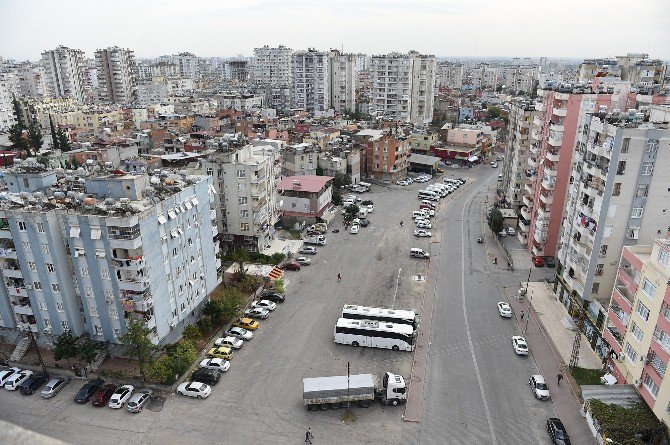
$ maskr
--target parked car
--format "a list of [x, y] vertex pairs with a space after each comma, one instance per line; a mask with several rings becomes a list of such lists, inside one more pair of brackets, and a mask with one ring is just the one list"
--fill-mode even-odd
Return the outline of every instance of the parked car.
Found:
[[431, 229], [432, 227], [432, 223], [431, 225], [430, 221], [424, 220], [420, 220], [419, 222], [418, 220], [416, 225], [418, 228], [427, 229]]
[[411, 248], [410, 251], [410, 257], [413, 258], [429, 259], [430, 255], [422, 249], [418, 248]]
[[374, 209], [374, 205], [370, 204], [366, 207], [367, 209], [367, 211], [368, 215], [369, 213], [373, 213]]
[[308, 254], [313, 255], [317, 254], [317, 250], [315, 247], [311, 246], [303, 246], [298, 252], [302, 254]]
[[96, 391], [101, 388], [105, 384], [104, 380], [99, 378], [91, 380], [84, 384], [75, 396], [74, 401], [77, 403], [86, 403], [90, 401]]
[[52, 398], [64, 387], [70, 382], [70, 377], [62, 377], [58, 376], [51, 379], [45, 386], [40, 393], [43, 398], [47, 399]]
[[428, 231], [421, 229], [416, 229], [418, 230], [414, 230], [413, 235], [419, 237], [431, 237], [432, 235], [432, 233]]
[[562, 422], [559, 418], [548, 418], [547, 421], [547, 430], [554, 445], [571, 445], [570, 439], [568, 434]]
[[140, 389], [131, 397], [127, 404], [127, 410], [132, 413], [137, 413], [141, 412], [144, 407], [149, 401], [154, 391], [150, 389]]
[[508, 235], [512, 236], [516, 235], [516, 232], [514, 228], [510, 226], [509, 225], [506, 229]]
[[367, 227], [370, 223], [368, 219], [363, 218], [363, 219], [360, 220], [360, 226], [363, 227]]
[[200, 368], [193, 372], [191, 377], [193, 381], [205, 383], [211, 386], [215, 385], [219, 382], [221, 375], [219, 371], [205, 368]]
[[277, 292], [268, 290], [269, 291], [263, 291], [261, 295], [261, 298], [271, 301], [271, 302], [280, 303], [284, 302], [285, 298], [285, 295]]
[[504, 302], [498, 302], [497, 306], [500, 316], [507, 318], [511, 318], [512, 316], [512, 311], [511, 307], [508, 303]]
[[197, 382], [185, 382], [178, 386], [177, 391], [178, 394], [186, 396], [193, 397], [200, 399], [207, 398], [211, 393], [211, 387], [205, 383]]
[[13, 367], [8, 369], [0, 371], [0, 387], [4, 387], [4, 384], [14, 375], [20, 372], [21, 372], [21, 368]]
[[261, 319], [266, 319], [269, 315], [269, 310], [264, 308], [262, 308], [256, 307], [258, 308], [254, 308], [246, 309], [244, 312], [245, 317]]
[[272, 311], [276, 308], [277, 304], [270, 301], [266, 299], [258, 301], [254, 301], [252, 304], [252, 307], [257, 307], [264, 308], [270, 311]]
[[550, 397], [549, 389], [543, 376], [541, 375], [532, 375], [529, 379], [529, 384], [533, 393], [537, 399], [542, 400], [548, 400]]
[[294, 261], [302, 266], [307, 266], [311, 264], [311, 260], [303, 256], [295, 258], [297, 259]]
[[364, 206], [370, 205], [374, 205], [373, 201], [371, 200], [363, 200], [361, 203], [361, 205], [366, 205]]
[[117, 386], [113, 384], [105, 384], [95, 392], [92, 398], [92, 405], [98, 407], [106, 406], [108, 403], [111, 397], [117, 389]]
[[233, 322], [233, 326], [243, 328], [249, 330], [255, 330], [260, 326], [259, 322], [256, 321], [249, 318], [239, 318]]
[[498, 232], [499, 237], [506, 237], [507, 235], [507, 231], [504, 227], [500, 232]]
[[491, 165], [492, 168], [497, 168], [498, 166], [499, 165], [495, 162], [492, 162]]
[[232, 327], [226, 331], [225, 335], [234, 337], [247, 341], [251, 340], [253, 337], [253, 333], [249, 331], [246, 329], [239, 327]]
[[200, 368], [212, 369], [221, 372], [226, 372], [230, 367], [230, 361], [219, 358], [206, 358], [199, 363]]
[[534, 256], [532, 259], [534, 266], [539, 268], [544, 267], [544, 262], [543, 257], [538, 256]]
[[528, 347], [526, 342], [524, 338], [520, 336], [512, 336], [512, 343], [514, 350], [517, 355], [528, 355]]
[[26, 395], [30, 395], [34, 394], [37, 389], [49, 381], [50, 378], [48, 373], [41, 372], [43, 373], [38, 373], [31, 376], [20, 385], [19, 390], [22, 394]]
[[220, 358], [227, 360], [232, 359], [233, 353], [232, 348], [225, 346], [221, 346], [219, 347], [214, 347], [209, 350], [207, 354], [211, 357]]
[[351, 234], [357, 234], [359, 231], [359, 225], [355, 224], [351, 226], [350, 231]]
[[215, 341], [215, 346], [224, 346], [229, 347], [235, 349], [240, 349], [243, 345], [244, 341], [243, 340], [233, 336], [227, 336], [219, 338]]
[[17, 390], [21, 384], [31, 377], [34, 373], [30, 370], [22, 370], [17, 373], [15, 373], [7, 379], [4, 385], [4, 389], [12, 391]]
[[284, 264], [283, 269], [286, 270], [294, 271], [298, 271], [301, 269], [301, 265], [299, 263], [295, 262], [289, 262]]
[[546, 267], [550, 268], [554, 268], [556, 267], [555, 258], [550, 256], [546, 256], [543, 258], [544, 264], [545, 262]]
[[108, 404], [109, 408], [115, 409], [119, 409], [123, 407], [128, 401], [131, 397], [134, 390], [134, 386], [130, 385], [124, 385], [117, 388], [112, 395], [109, 400]]

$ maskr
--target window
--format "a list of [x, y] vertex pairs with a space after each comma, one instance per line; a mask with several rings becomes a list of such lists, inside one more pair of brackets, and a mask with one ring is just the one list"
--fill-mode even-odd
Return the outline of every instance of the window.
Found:
[[28, 264], [30, 272], [31, 271], [36, 271], [36, 263], [34, 262], [30, 262], [29, 260]]
[[82, 276], [87, 277], [89, 276], [89, 272], [88, 267], [83, 267], [82, 266], [81, 271]]
[[102, 269], [101, 270], [101, 275], [102, 279], [110, 279], [109, 270], [104, 268]]
[[650, 375], [645, 373], [643, 380], [643, 384], [644, 386], [653, 398], [656, 399], [659, 389], [658, 385], [654, 382], [650, 376]]
[[238, 203], [241, 205], [246, 205], [247, 203], [247, 197], [239, 197], [238, 199]]
[[652, 300], [654, 299], [656, 290], [656, 286], [651, 283], [647, 278], [644, 278], [642, 286], [642, 289], [647, 296]]
[[38, 222], [37, 225], [37, 229], [39, 233], [45, 233], [44, 226], [44, 224], [40, 222]]
[[642, 163], [641, 174], [644, 175], [652, 175], [653, 173], [654, 163], [652, 162], [644, 162]]
[[86, 287], [85, 290], [85, 295], [90, 298], [94, 297], [94, 291], [92, 287]]
[[102, 335], [103, 333], [101, 326], [98, 325], [94, 325], [95, 335]]
[[48, 254], [50, 253], [50, 249], [48, 244], [41, 244], [41, 250], [43, 254]]
[[656, 326], [653, 335], [654, 339], [667, 351], [670, 352], [670, 336], [657, 325]]
[[659, 140], [653, 139], [651, 139], [647, 141], [645, 148], [645, 152], [652, 154], [654, 154], [657, 152], [659, 145]]
[[670, 254], [666, 251], [662, 249], [659, 249], [658, 260], [659, 262], [665, 266], [668, 264], [668, 260], [670, 256]]
[[109, 314], [110, 318], [114, 319], [118, 319], [118, 312], [116, 308], [112, 307], [110, 307], [109, 310]]
[[46, 267], [48, 272], [51, 273], [55, 273], [55, 268], [53, 264], [51, 263], [46, 263]]
[[631, 329], [631, 333], [635, 339], [639, 342], [641, 342], [644, 334], [641, 328], [633, 322], [632, 325]]
[[628, 153], [630, 142], [630, 138], [624, 138], [622, 142], [621, 153]]
[[641, 218], [642, 216], [643, 211], [643, 207], [636, 207], [632, 209], [631, 214], [631, 218]]
[[29, 241], [23, 241], [22, 243], [24, 251], [31, 251], [31, 246]]
[[625, 354], [629, 360], [633, 365], [637, 365], [637, 354], [633, 347], [629, 344], [631, 343], [626, 343]]
[[245, 191], [246, 188], [244, 183], [238, 183], [238, 191]]
[[243, 218], [248, 218], [249, 216], [249, 211], [245, 209], [241, 210], [240, 211], [240, 217]]
[[53, 293], [54, 292], [60, 292], [59, 289], [59, 287], [57, 283], [52, 283], [51, 285]]
[[648, 193], [649, 185], [641, 185], [637, 187], [636, 192], [636, 197], [647, 197], [648, 195]]
[[246, 176], [246, 171], [244, 170], [237, 170], [237, 178], [242, 179], [244, 179]]
[[601, 245], [600, 250], [600, 256], [603, 257], [607, 255], [608, 245]]
[[621, 183], [614, 183], [612, 195], [615, 196], [619, 196], [621, 191]]
[[42, 290], [42, 286], [40, 281], [34, 281], [33, 284], [34, 289], [37, 290]]
[[597, 264], [596, 267], [595, 275], [597, 276], [601, 276], [603, 274], [604, 264]]
[[61, 326], [64, 331], [65, 331], [69, 330], [69, 326], [67, 321], [61, 321]]
[[248, 223], [241, 223], [240, 225], [240, 229], [243, 231], [249, 231], [250, 229], [250, 224]]
[[177, 248], [173, 248], [173, 253], [172, 251], [173, 257], [176, 257], [178, 255], [178, 251]]
[[599, 288], [599, 283], [595, 282], [592, 284], [592, 288], [591, 293], [594, 294], [598, 294]]
[[642, 303], [639, 300], [636, 307], [636, 311], [639, 316], [646, 321], [648, 321], [648, 319], [650, 312], [648, 308]]
[[23, 221], [18, 221], [18, 225], [19, 231], [26, 231], [26, 223]]
[[97, 317], [99, 316], [98, 312], [97, 307], [93, 306], [90, 306], [89, 311], [92, 317]]
[[114, 335], [115, 337], [119, 337], [121, 334], [121, 332], [120, 328], [114, 328]]
[[62, 303], [58, 302], [56, 304], [57, 311], [60, 312], [64, 312], [64, 308]]
[[618, 163], [616, 175], [621, 175], [625, 174], [626, 165], [626, 161], [619, 161]]
[[41, 300], [38, 300], [38, 305], [41, 310], [47, 310], [47, 306], [45, 301]]
[[206, 170], [206, 174], [209, 176], [213, 176], [214, 170], [213, 172], [213, 168], [207, 168]]
[[113, 294], [112, 289], [103, 289], [103, 293], [106, 299], [108, 299], [113, 298]]

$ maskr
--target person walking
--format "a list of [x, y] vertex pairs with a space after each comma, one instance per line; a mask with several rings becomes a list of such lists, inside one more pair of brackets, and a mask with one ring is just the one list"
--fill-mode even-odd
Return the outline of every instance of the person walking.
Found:
[[342, 281], [341, 280], [341, 274], [339, 273], [338, 272], [337, 277], [338, 282]]
[[525, 314], [523, 310], [522, 309], [520, 316], [521, 321], [523, 321]]
[[560, 383], [563, 378], [563, 375], [560, 373], [558, 373], [557, 376], [557, 385], [560, 386]]
[[307, 431], [305, 435], [305, 442], [311, 444], [312, 444], [311, 438], [312, 439], [313, 437], [313, 433], [312, 435], [311, 426]]

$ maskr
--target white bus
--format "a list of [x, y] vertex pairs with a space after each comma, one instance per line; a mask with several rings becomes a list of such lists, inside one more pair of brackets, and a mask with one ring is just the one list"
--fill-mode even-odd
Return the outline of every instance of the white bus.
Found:
[[351, 319], [359, 319], [373, 320], [383, 322], [389, 322], [399, 324], [404, 324], [409, 325], [416, 329], [418, 327], [420, 319], [419, 315], [414, 310], [401, 310], [380, 308], [351, 305], [344, 305], [342, 312], [342, 318]]
[[361, 346], [373, 347], [389, 349], [396, 351], [400, 350], [409, 351], [413, 351], [415, 346], [415, 338], [413, 326], [403, 324], [387, 323], [369, 320], [355, 320], [340, 318], [337, 322], [334, 334], [334, 342], [342, 344], [348, 344], [356, 347]]

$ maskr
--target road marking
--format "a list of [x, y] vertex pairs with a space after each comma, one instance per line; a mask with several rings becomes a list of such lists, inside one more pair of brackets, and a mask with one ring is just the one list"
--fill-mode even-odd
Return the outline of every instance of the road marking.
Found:
[[[467, 316], [466, 300], [465, 293], [465, 259], [463, 256], [461, 263], [461, 282], [462, 304], [466, 331], [469, 347], [475, 370], [476, 375], [478, 382], [481, 395], [490, 432], [492, 443], [495, 445], [497, 442], [493, 427], [491, 416], [484, 389], [481, 375], [475, 353]], [[467, 202], [473, 198], [477, 189], [476, 188], [466, 200], [463, 206], [461, 217], [462, 246], [462, 255], [465, 251], [465, 241], [466, 237], [465, 230], [465, 213], [467, 206]]]
[[395, 304], [398, 291], [399, 287], [400, 274], [402, 269], [400, 268], [399, 268], [397, 276], [396, 285], [394, 294], [393, 298], [392, 309], [395, 309]]

